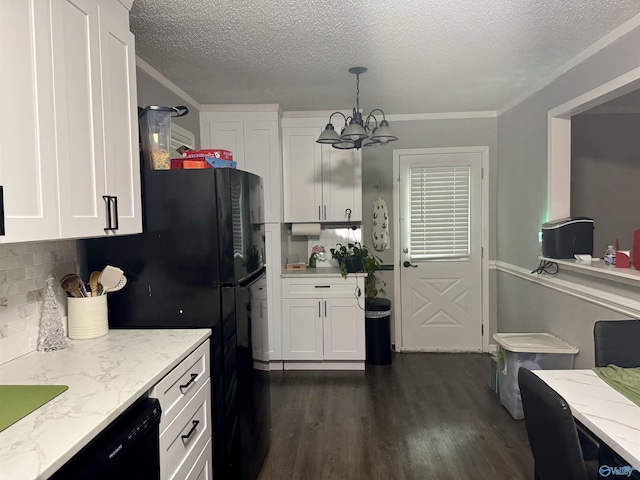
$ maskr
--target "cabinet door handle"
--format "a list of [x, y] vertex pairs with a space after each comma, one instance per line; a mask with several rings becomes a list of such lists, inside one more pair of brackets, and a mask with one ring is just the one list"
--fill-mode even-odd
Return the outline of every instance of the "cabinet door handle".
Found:
[[185, 440], [189, 439], [192, 434], [193, 434], [197, 427], [200, 422], [201, 421], [195, 420], [192, 421], [192, 426], [188, 433], [180, 436], [184, 440]]
[[193, 374], [192, 372], [190, 380], [185, 384], [183, 385], [178, 386], [184, 395], [184, 392], [191, 384], [195, 382], [195, 381], [198, 376], [198, 374]]
[[321, 314], [321, 301], [319, 301], [318, 304], [318, 313], [319, 319], [322, 315]]
[[323, 207], [324, 216], [324, 220], [326, 220], [327, 219], [326, 206], [325, 204]]
[[105, 195], [101, 196], [105, 202], [106, 214], [106, 225], [104, 229], [105, 232], [111, 230], [111, 224], [112, 222], [111, 217], [110, 198], [112, 197]]
[[321, 213], [321, 207], [319, 204], [318, 209], [318, 219], [321, 220], [322, 220]]
[[3, 194], [3, 186], [0, 186], [0, 236], [6, 235], [5, 234], [4, 211]]
[[118, 230], [119, 226], [118, 219], [118, 215], [117, 196], [113, 196], [103, 195], [103, 199], [105, 200], [106, 210], [106, 226], [104, 229], [105, 232]]
[[111, 199], [113, 207], [113, 217], [114, 225], [112, 225], [111, 230], [113, 231], [118, 230], [119, 226], [118, 207], [118, 201], [117, 196], [112, 196]]
[[327, 316], [327, 303], [328, 302], [324, 301], [324, 315], [326, 319]]

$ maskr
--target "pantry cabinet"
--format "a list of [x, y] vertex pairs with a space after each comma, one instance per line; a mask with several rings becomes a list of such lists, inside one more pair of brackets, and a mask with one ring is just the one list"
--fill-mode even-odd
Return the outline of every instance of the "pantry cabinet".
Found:
[[365, 356], [364, 307], [364, 299], [356, 296], [357, 278], [323, 277], [319, 275], [315, 277], [297, 278], [284, 278], [282, 283], [283, 291], [282, 309], [283, 315], [283, 350], [284, 368], [356, 368], [363, 368]]
[[281, 294], [282, 290], [281, 283], [282, 255], [282, 224], [265, 224], [265, 231], [266, 271], [266, 301], [267, 299], [266, 315], [268, 315], [268, 350], [271, 369], [282, 369], [282, 317]]
[[201, 136], [201, 148], [206, 149], [222, 149], [231, 151], [239, 169], [251, 172], [262, 177], [264, 181], [264, 197], [265, 219], [267, 223], [281, 222], [282, 217], [280, 126], [280, 118], [277, 106], [270, 107], [272, 111], [248, 112], [231, 112], [207, 111], [217, 107], [204, 105], [200, 114]]
[[0, 183], [3, 187], [6, 231], [0, 242], [5, 243], [23, 241], [89, 237], [120, 233], [138, 233], [142, 230], [138, 147], [134, 39], [128, 27], [128, 10], [117, 0], [65, 0], [58, 2], [4, 2], [0, 5], [3, 41], [11, 39], [12, 49], [2, 49], [2, 64], [21, 65], [19, 74], [13, 69], [2, 69], [2, 101], [12, 115], [3, 115], [0, 136], [3, 145], [19, 144], [19, 155], [9, 155], [6, 147], [0, 154]]
[[362, 222], [361, 152], [354, 150], [339, 150], [327, 145], [315, 143], [323, 128], [319, 126], [288, 126], [283, 128], [282, 137], [283, 147], [284, 221], [293, 223], [314, 222]]

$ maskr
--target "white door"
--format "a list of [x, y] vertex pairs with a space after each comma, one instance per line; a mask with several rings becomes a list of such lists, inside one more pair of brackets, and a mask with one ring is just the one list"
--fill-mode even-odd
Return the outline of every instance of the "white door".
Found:
[[400, 228], [400, 265], [401, 349], [412, 351], [482, 351], [482, 153], [414, 153], [399, 156], [400, 190], [399, 214]]

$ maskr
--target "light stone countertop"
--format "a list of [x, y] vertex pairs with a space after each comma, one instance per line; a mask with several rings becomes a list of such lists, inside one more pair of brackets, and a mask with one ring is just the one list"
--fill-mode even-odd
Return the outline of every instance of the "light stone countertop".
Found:
[[311, 278], [320, 276], [333, 277], [341, 277], [341, 273], [339, 267], [325, 267], [309, 268], [302, 270], [287, 270], [283, 267], [281, 275], [281, 278]]
[[608, 385], [594, 371], [587, 369], [579, 370], [534, 370], [533, 372], [564, 398], [570, 406], [573, 416], [617, 453], [633, 467], [640, 467], [640, 407]]
[[106, 336], [90, 340], [68, 340], [68, 348], [55, 352], [32, 352], [0, 366], [0, 384], [47, 385], [68, 385], [69, 389], [0, 433], [0, 476], [3, 480], [46, 479], [70, 459], [139, 398], [143, 396], [160, 380], [209, 337], [211, 333], [210, 329], [142, 330], [110, 330]]

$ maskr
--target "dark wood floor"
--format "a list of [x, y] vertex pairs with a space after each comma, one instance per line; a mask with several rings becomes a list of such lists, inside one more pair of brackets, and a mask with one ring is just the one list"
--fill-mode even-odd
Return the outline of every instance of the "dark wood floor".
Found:
[[258, 480], [285, 479], [452, 479], [533, 479], [533, 462], [528, 443], [524, 421], [514, 420], [500, 404], [498, 395], [488, 389], [489, 371], [489, 356], [479, 354], [396, 353], [391, 366], [367, 366], [366, 372], [271, 372], [272, 437], [270, 449]]

